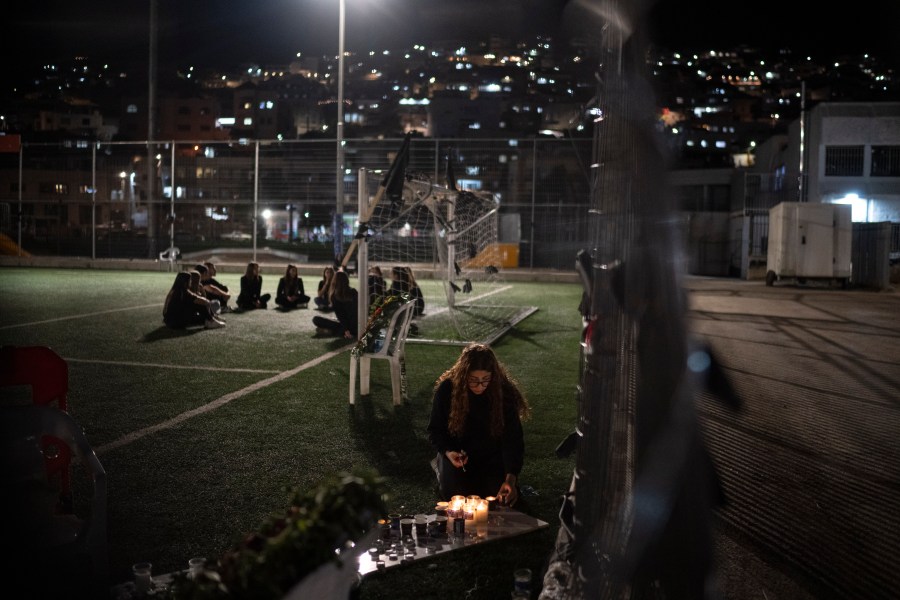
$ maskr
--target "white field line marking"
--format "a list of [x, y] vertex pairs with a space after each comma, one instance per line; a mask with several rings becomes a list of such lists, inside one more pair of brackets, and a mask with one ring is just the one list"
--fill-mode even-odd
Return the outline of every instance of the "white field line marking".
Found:
[[230, 393], [204, 405], [180, 414], [173, 418], [168, 420], [125, 435], [118, 439], [99, 447], [94, 451], [99, 455], [119, 448], [146, 436], [174, 427], [192, 418], [214, 410], [246, 395], [279, 382], [298, 373], [315, 366], [340, 354], [350, 349], [352, 345], [332, 351], [308, 362], [269, 378], [262, 380], [244, 388]]
[[[473, 302], [507, 290], [512, 288], [511, 284], [504, 286], [478, 296], [467, 298], [463, 301], [456, 304], [460, 306], [464, 306], [472, 303]], [[449, 307], [446, 306], [435, 310], [427, 312], [429, 316], [441, 314], [448, 311]]]
[[40, 321], [27, 323], [20, 323], [4, 326], [0, 326], [0, 330], [21, 327], [57, 322], [61, 321], [81, 318], [139, 309], [163, 306], [162, 302], [154, 304], [113, 309], [91, 313], [87, 313], [79, 315], [73, 315]]
[[215, 372], [224, 372], [263, 373], [279, 373], [280, 371], [272, 369], [265, 370], [259, 369], [233, 368], [216, 368], [207, 366], [179, 365], [169, 364], [147, 363], [124, 361], [111, 361], [71, 358], [64, 358], [68, 362], [72, 362], [92, 364], [98, 364], [128, 366], [159, 368], [170, 369], [191, 369]]

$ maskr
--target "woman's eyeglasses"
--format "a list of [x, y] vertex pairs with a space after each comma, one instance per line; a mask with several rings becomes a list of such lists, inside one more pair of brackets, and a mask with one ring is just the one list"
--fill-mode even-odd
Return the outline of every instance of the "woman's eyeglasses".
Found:
[[484, 379], [468, 379], [467, 382], [470, 387], [488, 387], [492, 379], [493, 378], [489, 377]]

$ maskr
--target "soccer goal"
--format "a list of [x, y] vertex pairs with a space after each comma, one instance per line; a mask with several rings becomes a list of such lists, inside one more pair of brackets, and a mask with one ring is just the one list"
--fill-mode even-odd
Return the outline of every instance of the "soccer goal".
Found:
[[[378, 265], [387, 281], [391, 280], [391, 269], [395, 266], [409, 266], [425, 295], [426, 313], [416, 319], [418, 334], [409, 338], [409, 342], [456, 344], [475, 342], [492, 343], [537, 308], [516, 303], [504, 275], [504, 248], [498, 241], [499, 217], [497, 201], [490, 194], [454, 190], [439, 186], [418, 175], [397, 175], [403, 178], [402, 190], [395, 184], [393, 195], [370, 194], [380, 185], [377, 175], [364, 169], [360, 171], [359, 208], [362, 221], [356, 237], [357, 247], [361, 304], [368, 304], [367, 275], [369, 266]], [[367, 307], [360, 314], [369, 315]]]

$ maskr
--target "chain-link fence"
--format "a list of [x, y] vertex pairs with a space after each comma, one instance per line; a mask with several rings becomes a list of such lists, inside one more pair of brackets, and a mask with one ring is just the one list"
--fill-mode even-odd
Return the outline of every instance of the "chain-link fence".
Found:
[[[338, 188], [335, 140], [271, 140], [219, 142], [118, 142], [70, 144], [24, 144], [19, 154], [0, 155], [0, 230], [18, 253], [99, 258], [154, 258], [174, 245], [183, 253], [221, 247], [265, 247], [286, 249], [307, 255], [312, 260], [332, 260], [335, 253], [335, 227], [339, 220], [345, 248], [356, 231], [357, 179], [359, 169], [387, 169], [403, 140], [344, 140], [345, 168]], [[526, 139], [412, 139], [408, 171], [446, 186], [448, 158], [458, 188], [489, 191], [499, 200], [502, 242], [519, 244], [519, 267], [570, 269], [576, 253], [588, 238], [585, 222], [589, 193], [590, 140]]]

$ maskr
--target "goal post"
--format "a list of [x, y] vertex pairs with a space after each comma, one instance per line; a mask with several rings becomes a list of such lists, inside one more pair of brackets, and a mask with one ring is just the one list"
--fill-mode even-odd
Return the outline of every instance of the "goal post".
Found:
[[358, 206], [361, 217], [356, 246], [360, 300], [359, 316], [361, 325], [367, 322], [369, 313], [368, 270], [371, 265], [379, 265], [389, 286], [390, 269], [397, 266], [410, 267], [423, 293], [426, 303], [425, 313], [415, 319], [418, 335], [410, 338], [410, 342], [464, 344], [476, 341], [490, 343], [537, 309], [514, 301], [504, 276], [502, 252], [499, 242], [499, 206], [492, 194], [452, 190], [415, 177], [404, 177], [402, 194], [388, 198], [369, 192], [377, 186], [375, 174], [360, 168]]

